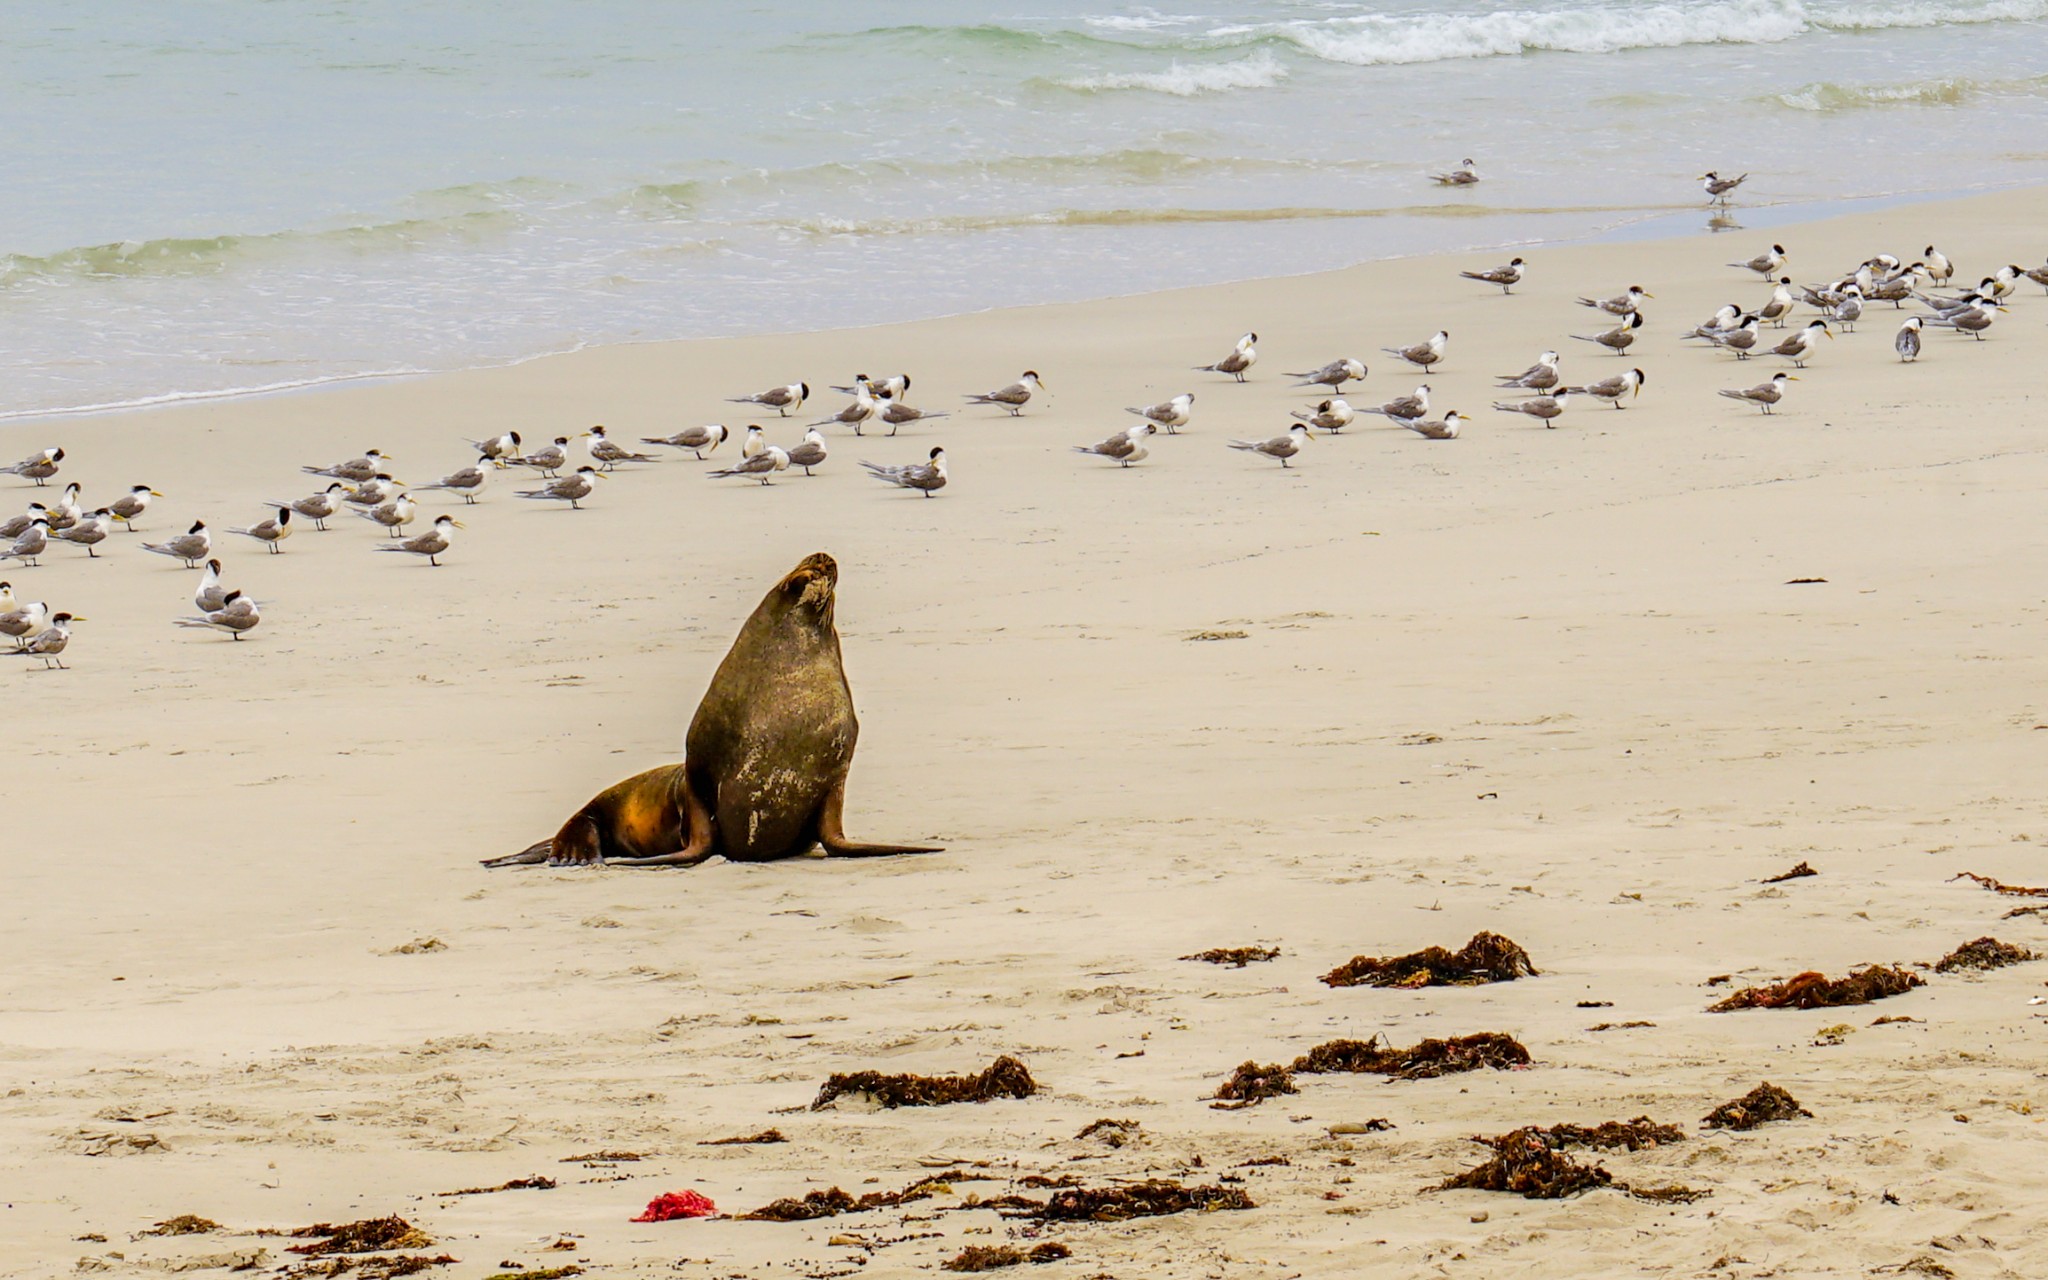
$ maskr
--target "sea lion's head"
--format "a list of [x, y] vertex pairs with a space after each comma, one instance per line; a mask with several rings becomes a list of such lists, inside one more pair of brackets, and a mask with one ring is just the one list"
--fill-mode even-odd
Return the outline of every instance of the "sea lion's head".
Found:
[[784, 577], [775, 590], [789, 607], [808, 614], [820, 622], [828, 624], [832, 621], [838, 570], [836, 562], [828, 553], [816, 552], [807, 556]]

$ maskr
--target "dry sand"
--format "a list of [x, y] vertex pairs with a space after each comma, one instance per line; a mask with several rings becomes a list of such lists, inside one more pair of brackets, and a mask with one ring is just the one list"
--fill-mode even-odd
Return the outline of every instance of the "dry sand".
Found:
[[[625, 440], [715, 419], [798, 437], [797, 419], [754, 418], [721, 398], [780, 382], [910, 370], [916, 403], [954, 416], [883, 440], [835, 430], [820, 476], [714, 483], [685, 455], [617, 476], [579, 513], [489, 494], [462, 541], [441, 570], [383, 555], [367, 523], [299, 534], [280, 557], [222, 538], [230, 574], [267, 613], [251, 642], [174, 628], [197, 578], [119, 534], [99, 563], [67, 547], [5, 574], [23, 595], [83, 614], [65, 673], [6, 658], [8, 886], [0, 1038], [0, 1275], [121, 1274], [289, 1242], [241, 1235], [131, 1240], [157, 1219], [194, 1212], [240, 1230], [403, 1214], [477, 1278], [523, 1263], [615, 1275], [907, 1275], [1029, 1225], [953, 1206], [1028, 1176], [1241, 1178], [1257, 1209], [1045, 1230], [1074, 1251], [1047, 1276], [2043, 1275], [2043, 965], [1949, 978], [1873, 1007], [1709, 1015], [1715, 974], [1746, 982], [1936, 957], [1981, 934], [2038, 944], [2043, 925], [1954, 873], [2047, 883], [2042, 380], [2048, 304], [2030, 284], [1985, 344], [1933, 331], [1920, 365], [1896, 363], [1889, 306], [1825, 349], [1776, 418], [1714, 397], [1772, 372], [1675, 339], [1724, 300], [1762, 301], [1756, 278], [1721, 265], [1782, 240], [1802, 281], [1935, 240], [1975, 274], [2041, 258], [2048, 193], [2030, 190], [1711, 237], [1527, 251], [1531, 279], [1511, 297], [1453, 277], [1505, 251], [869, 330], [594, 350], [508, 369], [6, 428], [8, 457], [60, 442], [91, 500], [145, 480], [163, 491], [146, 534], [243, 523], [319, 484], [297, 470], [382, 446], [414, 484], [467, 462], [461, 440], [515, 426], [531, 441], [600, 421]], [[475, 862], [544, 836], [601, 784], [677, 755], [687, 717], [740, 621], [779, 574], [814, 548], [841, 560], [840, 623], [864, 730], [848, 821], [855, 837], [944, 842], [937, 857], [650, 871], [480, 871]], [[1620, 1180], [1712, 1191], [1688, 1207], [1603, 1190], [1562, 1202], [1422, 1189], [1479, 1159], [1469, 1135], [1645, 1115], [1684, 1126], [1764, 1079], [1792, 1090], [1813, 1119], [1599, 1158]], [[1373, 366], [1353, 403], [1378, 403], [1420, 380], [1378, 351], [1450, 330], [1436, 403], [1477, 417], [1463, 440], [1433, 444], [1369, 418], [1282, 468], [1222, 447], [1311, 402], [1280, 373], [1356, 353]], [[1535, 1066], [1420, 1082], [1313, 1076], [1299, 1095], [1228, 1113], [1205, 1100], [1240, 1061], [1282, 1062], [1329, 1038], [1482, 1032], [1519, 1036]], [[627, 1221], [656, 1193], [694, 1188], [734, 1212], [811, 1189], [886, 1190], [957, 1161], [993, 1178], [904, 1209], [799, 1224]], [[1347, 957], [1458, 943], [1486, 928], [1527, 946], [1541, 977], [1471, 990], [1328, 990], [1316, 978]], [[831, 1071], [974, 1071], [1009, 1052], [1044, 1085], [1035, 1099], [917, 1111], [801, 1110]], [[1576, 403], [1555, 430], [1488, 409], [1493, 379], [1554, 345], [1575, 379], [1641, 365], [1651, 382], [1627, 412]], [[1120, 408], [1195, 390], [1196, 422], [1127, 471], [1067, 451], [1133, 422]], [[1657, 295], [1632, 360], [1566, 338], [1599, 326], [1571, 297], [1635, 282]], [[854, 464], [918, 458], [944, 442], [955, 481], [934, 501], [871, 483]], [[959, 403], [1030, 366], [1051, 389], [1019, 419]], [[1249, 384], [1194, 372], [1248, 328], [1264, 340]], [[1261, 942], [1282, 956], [1238, 971], [1176, 960], [1187, 951]], [[1116, 1150], [1073, 1135], [1103, 1116], [1138, 1122], [1143, 1140]], [[539, 1174], [556, 1190], [441, 1196]], [[776, 1125], [786, 1145], [699, 1146]], [[646, 1155], [605, 1169], [561, 1162], [598, 1149]], [[1803, 859], [1818, 877], [1760, 884]], [[1379, 1116], [1388, 1133], [1328, 1133]]]

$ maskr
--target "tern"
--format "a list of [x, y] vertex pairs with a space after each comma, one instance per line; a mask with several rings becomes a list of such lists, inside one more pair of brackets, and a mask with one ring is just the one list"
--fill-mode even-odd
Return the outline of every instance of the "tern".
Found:
[[801, 467], [807, 476], [812, 474], [812, 468], [826, 461], [828, 454], [825, 438], [815, 427], [807, 428], [803, 441], [788, 451], [789, 465]]
[[63, 447], [45, 449], [13, 465], [0, 468], [0, 474], [14, 474], [34, 481], [38, 487], [46, 486], [47, 481], [57, 473], [59, 466], [66, 456]]
[[880, 406], [879, 418], [890, 427], [890, 436], [894, 436], [898, 427], [905, 424], [922, 420], [949, 417], [949, 412], [936, 412], [920, 410], [903, 402], [890, 393], [884, 392], [877, 395], [877, 402]]
[[864, 374], [858, 374], [853, 385], [832, 387], [833, 390], [848, 394], [856, 394], [858, 388], [865, 387], [872, 397], [879, 399], [885, 396], [901, 398], [912, 384], [909, 374], [899, 374], [877, 381]]
[[202, 614], [220, 609], [224, 604], [229, 593], [222, 583], [221, 573], [222, 565], [218, 558], [207, 560], [204, 574], [193, 598], [195, 608]]
[[1767, 278], [1776, 274], [1780, 271], [1787, 259], [1786, 251], [1781, 244], [1774, 244], [1768, 252], [1760, 254], [1745, 262], [1726, 264], [1732, 267], [1747, 269]]
[[365, 510], [379, 506], [397, 496], [401, 490], [399, 483], [386, 473], [380, 473], [371, 479], [351, 487], [342, 499], [345, 504]]
[[250, 537], [265, 544], [271, 554], [281, 553], [281, 543], [292, 534], [291, 520], [293, 513], [289, 506], [279, 506], [274, 516], [247, 527], [227, 529], [231, 533]]
[[878, 405], [864, 380], [856, 385], [854, 400], [835, 414], [825, 419], [809, 424], [813, 428], [826, 425], [837, 424], [851, 426], [857, 436], [862, 435], [862, 425], [875, 415]]
[[1149, 456], [1149, 449], [1145, 442], [1147, 437], [1158, 432], [1158, 426], [1150, 421], [1130, 427], [1090, 446], [1072, 446], [1073, 451], [1083, 454], [1100, 456], [1117, 462], [1124, 468]]
[[25, 512], [0, 524], [0, 540], [10, 540], [20, 536], [35, 521], [40, 519], [47, 525], [49, 521], [49, 509], [41, 502], [30, 503]]
[[667, 437], [656, 438], [646, 437], [641, 438], [642, 443], [663, 445], [692, 451], [698, 460], [702, 460], [707, 452], [712, 452], [729, 438], [730, 431], [724, 424], [712, 424], [701, 426], [691, 427]]
[[1831, 340], [1833, 336], [1825, 321], [1815, 320], [1803, 329], [1788, 336], [1764, 354], [1780, 356], [1792, 360], [1795, 368], [1804, 368], [1804, 361], [1812, 355], [1819, 339], [1825, 337]]
[[1781, 277], [1774, 286], [1770, 299], [1756, 313], [1761, 320], [1770, 322], [1775, 327], [1782, 328], [1795, 303], [1790, 277]]
[[1228, 446], [1233, 449], [1248, 451], [1278, 460], [1284, 468], [1290, 466], [1290, 459], [1298, 454], [1303, 443], [1312, 438], [1313, 432], [1306, 423], [1295, 423], [1286, 433], [1261, 440], [1229, 440]]
[[810, 395], [808, 384], [802, 381], [769, 389], [753, 395], [727, 398], [733, 403], [749, 403], [777, 409], [785, 418], [791, 410], [799, 408]]
[[1623, 408], [1622, 399], [1636, 397], [1647, 380], [1642, 368], [1634, 368], [1622, 374], [1609, 377], [1592, 384], [1566, 388], [1567, 394], [1583, 394], [1609, 403], [1612, 408], [1618, 410]]
[[451, 515], [444, 514], [436, 519], [428, 530], [404, 541], [375, 547], [374, 551], [403, 553], [428, 557], [430, 567], [438, 567], [438, 556], [447, 552], [452, 544], [452, 529], [466, 527]]
[[529, 454], [525, 454], [509, 460], [514, 463], [534, 468], [540, 472], [543, 478], [551, 478], [568, 463], [570, 438], [566, 436], [557, 436], [550, 444], [545, 445]]
[[357, 483], [369, 481], [385, 470], [392, 459], [377, 449], [369, 449], [360, 457], [325, 467], [302, 466], [302, 471], [308, 474], [325, 476]]
[[1475, 184], [1480, 180], [1474, 160], [1467, 158], [1462, 160], [1458, 168], [1445, 173], [1431, 175], [1433, 181], [1442, 186], [1466, 186]]
[[1464, 418], [1455, 411], [1448, 411], [1442, 420], [1431, 420], [1406, 422], [1402, 425], [1428, 439], [1435, 440], [1448, 440], [1458, 438]]
[[1914, 362], [1921, 353], [1921, 331], [1924, 323], [1920, 317], [1915, 316], [1907, 319], [1895, 335], [1894, 346], [1902, 362]]
[[1323, 385], [1334, 391], [1339, 391], [1346, 380], [1363, 380], [1367, 374], [1367, 368], [1362, 362], [1351, 358], [1340, 358], [1314, 371], [1287, 375], [1303, 379], [1297, 386]]
[[608, 439], [603, 425], [595, 425], [585, 434], [588, 438], [587, 451], [592, 461], [597, 463], [603, 471], [614, 471], [620, 462], [652, 462], [658, 460], [651, 455], [631, 451]]
[[1497, 378], [1497, 386], [1504, 388], [1515, 388], [1539, 391], [1548, 391], [1559, 385], [1560, 379], [1559, 369], [1560, 355], [1557, 351], [1548, 350], [1541, 353], [1536, 363], [1518, 375], [1502, 375]]
[[1721, 178], [1716, 171], [1711, 170], [1699, 176], [1697, 180], [1701, 182], [1704, 190], [1710, 197], [1710, 203], [1727, 204], [1730, 195], [1750, 176], [1746, 173], [1734, 178], [1726, 179]]
[[1636, 311], [1628, 314], [1624, 320], [1613, 328], [1598, 335], [1572, 335], [1575, 339], [1594, 342], [1607, 347], [1619, 356], [1625, 354], [1627, 348], [1635, 341], [1636, 333], [1644, 323], [1643, 313]]
[[480, 440], [468, 440], [469, 444], [490, 464], [501, 466], [516, 460], [523, 444], [523, 439], [518, 431], [507, 431], [497, 436]]
[[1565, 409], [1569, 393], [1563, 389], [1553, 394], [1539, 395], [1519, 402], [1494, 402], [1493, 408], [1499, 411], [1520, 413], [1542, 420], [1547, 428], [1554, 428], [1554, 422]]
[[390, 499], [367, 511], [358, 511], [358, 515], [387, 529], [389, 536], [399, 537], [403, 528], [415, 520], [418, 506], [410, 494], [401, 492]]
[[760, 452], [744, 457], [731, 467], [707, 473], [707, 478], [725, 478], [739, 476], [757, 478], [762, 485], [769, 485], [773, 474], [786, 469], [790, 464], [790, 453], [776, 446], [764, 445]]
[[1006, 408], [1013, 417], [1019, 415], [1023, 406], [1030, 400], [1035, 392], [1043, 389], [1042, 381], [1037, 371], [1027, 370], [1013, 383], [992, 392], [972, 395], [965, 397], [971, 404], [993, 404]]
[[226, 595], [221, 606], [196, 618], [182, 618], [173, 620], [177, 626], [220, 630], [230, 635], [231, 639], [237, 641], [260, 624], [262, 616], [256, 601], [239, 591], [232, 591]]
[[945, 451], [940, 447], [933, 447], [926, 462], [901, 466], [885, 466], [865, 461], [861, 464], [877, 479], [894, 485], [919, 491], [926, 498], [932, 497], [937, 490], [946, 486], [949, 480]]
[[567, 501], [572, 510], [580, 510], [580, 501], [592, 493], [595, 479], [606, 478], [604, 473], [586, 464], [570, 474], [553, 478], [537, 490], [518, 491], [519, 497], [540, 500]]
[[19, 558], [26, 567], [38, 567], [40, 555], [47, 549], [49, 538], [49, 524], [46, 517], [37, 516], [32, 518], [25, 529], [16, 537], [7, 550], [0, 552], [0, 559]]
[[1783, 397], [1786, 383], [1797, 379], [1795, 375], [1781, 372], [1776, 374], [1768, 381], [1749, 388], [1719, 391], [1719, 395], [1742, 402], [1757, 405], [1765, 414], [1770, 414]]
[[68, 669], [60, 659], [69, 642], [71, 623], [87, 619], [67, 612], [59, 612], [49, 617], [47, 629], [40, 631], [15, 651], [15, 655], [41, 658], [44, 662], [44, 669]]
[[114, 518], [122, 523], [131, 532], [135, 532], [134, 521], [146, 511], [152, 499], [163, 495], [146, 485], [134, 485], [127, 493], [116, 499], [109, 509]]
[[56, 503], [47, 510], [51, 533], [58, 533], [71, 527], [83, 517], [84, 513], [78, 497], [83, 487], [77, 483], [69, 483]]
[[1510, 294], [1513, 286], [1524, 279], [1524, 259], [1516, 256], [1507, 264], [1476, 272], [1460, 270], [1459, 275], [1464, 278], [1500, 286], [1505, 294]]
[[460, 469], [443, 477], [437, 482], [419, 487], [420, 491], [447, 491], [459, 494], [466, 505], [473, 505], [486, 487], [491, 472], [496, 469], [492, 458], [487, 455], [480, 455], [476, 465]]
[[1413, 393], [1393, 399], [1379, 406], [1360, 410], [1366, 413], [1380, 415], [1396, 421], [1405, 422], [1423, 419], [1429, 412], [1430, 385], [1425, 383], [1417, 386]]
[[1442, 361], [1448, 341], [1448, 332], [1440, 330], [1422, 343], [1402, 348], [1382, 348], [1388, 353], [1394, 355], [1415, 366], [1426, 370]]
[[1182, 393], [1167, 401], [1141, 407], [1127, 407], [1125, 411], [1145, 419], [1152, 423], [1165, 428], [1169, 434], [1177, 434], [1178, 427], [1187, 425], [1190, 419], [1194, 393]]
[[337, 482], [329, 485], [323, 492], [289, 502], [269, 504], [275, 506], [287, 506], [297, 514], [312, 520], [316, 529], [323, 531], [327, 530], [326, 520], [344, 511], [350, 490], [345, 484]]
[[1939, 252], [1934, 245], [1929, 244], [1924, 251], [1922, 263], [1932, 283], [1945, 287], [1955, 271], [1953, 263], [1947, 256]]
[[50, 619], [50, 612], [47, 604], [43, 602], [20, 604], [15, 601], [10, 584], [0, 581], [0, 634], [14, 639], [17, 649], [24, 649], [30, 640], [47, 629]]
[[1356, 415], [1352, 407], [1343, 399], [1334, 397], [1320, 402], [1313, 413], [1294, 412], [1290, 416], [1307, 424], [1314, 429], [1336, 434], [1352, 423]]
[[1212, 364], [1195, 367], [1196, 371], [1216, 372], [1231, 375], [1240, 383], [1246, 382], [1245, 372], [1255, 364], [1258, 358], [1256, 347], [1258, 336], [1255, 332], [1248, 332], [1240, 337], [1229, 354]]
[[1580, 297], [1576, 301], [1581, 305], [1597, 309], [1607, 314], [1624, 317], [1634, 314], [1638, 311], [1642, 300], [1655, 298], [1637, 285], [1631, 285], [1624, 293], [1603, 299]]
[[172, 538], [163, 543], [143, 543], [143, 550], [181, 560], [187, 569], [195, 568], [211, 554], [211, 537], [203, 521], [195, 521], [186, 533]]

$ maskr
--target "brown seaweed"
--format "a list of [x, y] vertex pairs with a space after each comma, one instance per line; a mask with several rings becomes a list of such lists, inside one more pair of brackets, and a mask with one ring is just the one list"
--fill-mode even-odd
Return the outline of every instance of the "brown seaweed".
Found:
[[1037, 1086], [1024, 1064], [1007, 1054], [996, 1059], [988, 1069], [971, 1076], [924, 1076], [912, 1074], [887, 1075], [872, 1071], [833, 1074], [825, 1081], [810, 1109], [820, 1110], [846, 1094], [865, 1094], [873, 1097], [882, 1107], [892, 1109], [904, 1106], [933, 1106], [967, 1102], [982, 1102], [1001, 1097], [1027, 1098], [1037, 1091]]
[[1998, 894], [2012, 896], [2048, 897], [2048, 888], [2007, 885], [1993, 878], [1969, 872], [1961, 872], [1950, 879], [1969, 879]]
[[1142, 1126], [1137, 1121], [1109, 1118], [1101, 1118], [1089, 1124], [1075, 1135], [1075, 1140], [1085, 1140], [1093, 1138], [1113, 1148], [1120, 1148], [1142, 1137]]
[[752, 1212], [736, 1215], [739, 1221], [801, 1221], [884, 1208], [891, 1208], [931, 1198], [950, 1189], [950, 1178], [959, 1175], [943, 1174], [919, 1179], [899, 1191], [866, 1193], [857, 1198], [837, 1186], [821, 1191], [810, 1191], [800, 1198], [782, 1198]]
[[1596, 1149], [1625, 1149], [1631, 1152], [1685, 1141], [1686, 1135], [1678, 1126], [1657, 1124], [1645, 1115], [1626, 1122], [1610, 1121], [1591, 1127], [1563, 1124], [1527, 1130], [1540, 1134], [1555, 1148], [1586, 1147]]
[[159, 1222], [155, 1226], [139, 1233], [143, 1236], [178, 1236], [210, 1233], [224, 1230], [222, 1225], [210, 1219], [185, 1213]]
[[1240, 1109], [1257, 1104], [1268, 1098], [1297, 1093], [1291, 1074], [1286, 1068], [1276, 1064], [1262, 1066], [1254, 1061], [1247, 1061], [1238, 1067], [1231, 1077], [1212, 1096], [1218, 1100], [1213, 1109]]
[[341, 1253], [364, 1253], [430, 1247], [436, 1242], [401, 1217], [389, 1216], [337, 1225], [323, 1223], [293, 1230], [287, 1234], [294, 1238], [313, 1238], [308, 1244], [289, 1246], [290, 1252], [311, 1256]]
[[1785, 1090], [1764, 1082], [1741, 1098], [1725, 1103], [1711, 1111], [1702, 1121], [1705, 1127], [1738, 1130], [1753, 1129], [1763, 1124], [1805, 1117], [1810, 1118], [1812, 1113], [1804, 1108]]
[[485, 1280], [566, 1280], [566, 1278], [585, 1274], [582, 1267], [572, 1264], [562, 1266], [546, 1268], [518, 1270], [496, 1273]]
[[1689, 1204], [1713, 1194], [1711, 1190], [1690, 1188], [1680, 1184], [1672, 1184], [1661, 1187], [1642, 1187], [1628, 1186], [1624, 1189], [1632, 1198], [1657, 1203]]
[[1781, 874], [1763, 879], [1760, 883], [1767, 884], [1776, 884], [1799, 878], [1819, 875], [1806, 861], [1802, 860], [1796, 866]]
[[1055, 1242], [1044, 1242], [1025, 1252], [1011, 1245], [989, 1246], [969, 1246], [954, 1258], [942, 1264], [944, 1270], [959, 1272], [974, 1272], [991, 1270], [1028, 1263], [1041, 1264], [1071, 1257], [1071, 1250], [1065, 1245]]
[[[459, 1264], [460, 1260], [450, 1255], [442, 1254], [437, 1256], [415, 1255], [359, 1258], [344, 1256], [314, 1260], [291, 1267], [280, 1273], [287, 1280], [317, 1280], [328, 1277], [350, 1276], [354, 1280], [400, 1280], [431, 1268]], [[548, 1271], [517, 1272], [522, 1280], [545, 1280]], [[491, 1280], [502, 1280], [503, 1273]]]
[[1140, 1217], [1168, 1215], [1191, 1211], [1248, 1210], [1257, 1205], [1242, 1189], [1220, 1186], [1188, 1186], [1169, 1180], [1151, 1180], [1113, 1187], [1067, 1189], [1055, 1193], [1035, 1216], [1047, 1221], [1081, 1221], [1114, 1222]]
[[583, 1164], [633, 1162], [641, 1161], [644, 1157], [641, 1153], [629, 1151], [599, 1151], [561, 1158], [560, 1163], [578, 1163]]
[[1474, 1189], [1517, 1193], [1531, 1199], [1560, 1199], [1611, 1184], [1613, 1179], [1601, 1164], [1584, 1165], [1565, 1155], [1552, 1144], [1546, 1130], [1532, 1126], [1494, 1137], [1473, 1139], [1494, 1149], [1492, 1158], [1427, 1190]]
[[452, 1197], [491, 1194], [508, 1191], [526, 1189], [547, 1190], [556, 1188], [557, 1182], [549, 1177], [536, 1175], [531, 1177], [513, 1179], [494, 1186], [468, 1188], [435, 1194], [445, 1197]]
[[1304, 1074], [1331, 1073], [1376, 1073], [1403, 1079], [1423, 1079], [1487, 1068], [1503, 1070], [1530, 1064], [1532, 1056], [1518, 1040], [1503, 1033], [1478, 1033], [1445, 1039], [1427, 1038], [1410, 1047], [1401, 1049], [1381, 1045], [1377, 1036], [1364, 1041], [1343, 1039], [1327, 1042], [1296, 1059], [1290, 1070]]
[[1412, 989], [1436, 985], [1474, 985], [1507, 981], [1538, 974], [1527, 952], [1513, 941], [1495, 933], [1481, 931], [1456, 953], [1434, 946], [1401, 956], [1385, 957], [1357, 956], [1322, 977], [1323, 982], [1331, 987], [1368, 986]]
[[2024, 947], [2000, 942], [1993, 938], [1986, 936], [1962, 945], [1934, 965], [1936, 972], [1945, 974], [1962, 970], [1988, 970], [2039, 959], [2038, 954]]
[[751, 1135], [738, 1136], [702, 1141], [697, 1144], [709, 1146], [724, 1145], [760, 1145], [785, 1143], [789, 1141], [777, 1128], [770, 1128]]
[[1272, 961], [1280, 955], [1279, 948], [1240, 947], [1236, 948], [1214, 948], [1178, 958], [1183, 961], [1197, 961], [1242, 968], [1250, 963]]
[[1742, 988], [1709, 1007], [1708, 1011], [1719, 1012], [1756, 1008], [1779, 1009], [1811, 1009], [1859, 1004], [1897, 995], [1926, 984], [1919, 976], [1896, 966], [1871, 966], [1840, 979], [1829, 979], [1815, 971], [1804, 972], [1780, 984]]

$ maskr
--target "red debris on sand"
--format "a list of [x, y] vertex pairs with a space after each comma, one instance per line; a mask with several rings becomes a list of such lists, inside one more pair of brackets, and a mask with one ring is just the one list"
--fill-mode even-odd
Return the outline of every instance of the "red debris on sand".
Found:
[[694, 1191], [664, 1193], [650, 1201], [642, 1214], [631, 1220], [635, 1222], [657, 1222], [681, 1219], [715, 1217], [718, 1212], [712, 1200]]

